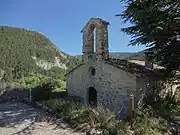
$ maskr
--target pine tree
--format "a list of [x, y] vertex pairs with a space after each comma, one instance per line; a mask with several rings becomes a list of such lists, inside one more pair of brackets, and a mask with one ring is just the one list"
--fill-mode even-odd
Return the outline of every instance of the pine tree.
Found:
[[132, 25], [128, 27], [120, 29], [124, 32], [129, 35], [131, 35], [132, 40], [131, 40], [129, 45], [142, 45], [148, 47], [153, 47], [155, 50], [155, 54], [154, 52], [153, 58], [168, 69], [170, 71], [180, 68], [180, 1], [178, 0], [123, 0], [121, 1], [126, 2], [127, 6], [127, 8], [122, 12], [123, 13], [116, 15], [121, 17], [122, 18], [124, 23], [130, 22]]

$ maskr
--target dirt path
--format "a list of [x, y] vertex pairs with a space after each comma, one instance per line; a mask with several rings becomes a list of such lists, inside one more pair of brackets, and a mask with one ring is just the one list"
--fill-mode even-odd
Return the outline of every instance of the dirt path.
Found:
[[80, 133], [76, 132], [69, 128], [68, 128], [67, 124], [60, 122], [58, 122], [58, 125], [52, 123], [54, 122], [50, 121], [48, 115], [41, 111], [28, 105], [21, 103], [2, 103], [4, 104], [0, 104], [0, 135], [84, 135], [84, 133]]

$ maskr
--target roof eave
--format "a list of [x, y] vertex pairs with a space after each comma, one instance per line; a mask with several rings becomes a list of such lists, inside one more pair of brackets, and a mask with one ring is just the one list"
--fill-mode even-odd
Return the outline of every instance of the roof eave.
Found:
[[85, 29], [89, 24], [92, 20], [99, 20], [107, 25], [110, 25], [110, 23], [99, 18], [91, 18], [88, 22], [83, 28], [81, 31], [81, 33], [83, 33]]
[[72, 69], [67, 73], [64, 75], [67, 76], [68, 75], [76, 69], [81, 66], [85, 64], [86, 63], [82, 63], [78, 65]]

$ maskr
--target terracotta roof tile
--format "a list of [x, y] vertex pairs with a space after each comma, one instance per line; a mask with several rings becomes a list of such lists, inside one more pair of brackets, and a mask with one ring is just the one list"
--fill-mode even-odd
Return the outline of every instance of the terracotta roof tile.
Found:
[[[162, 72], [166, 70], [162, 69], [151, 69], [147, 68], [144, 66], [136, 63], [130, 62], [127, 60], [116, 59], [108, 58], [110, 59], [107, 59], [106, 58], [105, 63], [111, 65], [120, 69], [127, 72], [131, 73], [132, 74], [141, 75], [145, 74], [143, 75], [161, 75], [165, 72]], [[79, 67], [85, 64], [83, 63], [80, 64], [68, 72], [65, 76], [72, 72]]]
[[160, 72], [164, 70], [160, 69], [150, 69], [145, 67], [145, 66], [135, 63], [129, 62], [128, 60], [114, 59], [110, 58], [106, 60], [105, 59], [105, 63], [112, 65], [115, 67], [120, 68], [120, 69], [133, 74], [141, 74], [139, 75], [144, 74], [148, 75], [152, 74], [150, 75], [154, 74], [158, 74], [162, 73]]

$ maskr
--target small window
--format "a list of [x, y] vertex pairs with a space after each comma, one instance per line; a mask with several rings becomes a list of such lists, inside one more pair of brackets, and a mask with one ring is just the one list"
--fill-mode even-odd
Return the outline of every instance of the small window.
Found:
[[95, 68], [93, 68], [91, 69], [91, 73], [94, 77], [95, 76], [95, 72], [96, 72]]

